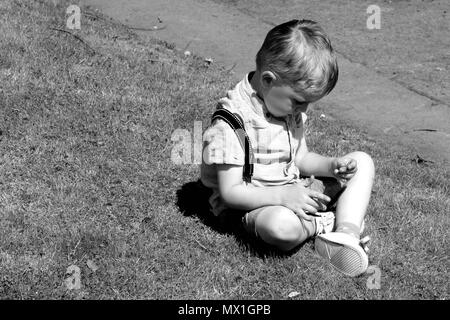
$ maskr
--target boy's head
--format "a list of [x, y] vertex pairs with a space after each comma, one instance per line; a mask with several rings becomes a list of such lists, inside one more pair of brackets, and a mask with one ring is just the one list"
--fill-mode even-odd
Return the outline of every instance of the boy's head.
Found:
[[319, 100], [333, 89], [337, 81], [338, 75], [338, 67], [335, 55], [329, 39], [322, 29], [316, 22], [308, 20], [293, 20], [274, 27], [268, 33], [263, 44], [256, 57], [256, 63], [258, 79], [254, 79], [259, 82], [256, 86], [270, 112], [277, 117], [292, 113], [295, 108], [300, 108], [302, 112], [306, 111], [308, 103]]

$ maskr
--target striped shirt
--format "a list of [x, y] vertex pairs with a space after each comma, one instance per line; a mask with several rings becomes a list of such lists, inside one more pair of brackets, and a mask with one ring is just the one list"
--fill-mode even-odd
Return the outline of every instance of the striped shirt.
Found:
[[[227, 96], [219, 100], [219, 104], [230, 111], [239, 114], [243, 120], [245, 129], [249, 137], [254, 153], [254, 169], [251, 184], [256, 187], [282, 185], [292, 183], [299, 178], [300, 173], [295, 164], [295, 155], [304, 134], [304, 124], [306, 120], [306, 114], [301, 112], [281, 118], [271, 116], [264, 103], [258, 96], [250, 84], [249, 79], [253, 73], [249, 73], [231, 90], [227, 91]], [[212, 189], [213, 193], [209, 200], [213, 213], [218, 216], [226, 207], [220, 197], [218, 189], [216, 164], [245, 165], [245, 153], [233, 129], [225, 121], [217, 119], [203, 132], [203, 152], [201, 170], [201, 179], [204, 185]]]

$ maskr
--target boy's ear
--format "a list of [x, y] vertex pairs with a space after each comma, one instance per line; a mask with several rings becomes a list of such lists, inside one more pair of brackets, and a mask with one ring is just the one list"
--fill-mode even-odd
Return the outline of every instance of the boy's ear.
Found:
[[271, 86], [275, 82], [276, 78], [275, 74], [273, 72], [269, 71], [265, 70], [267, 71], [263, 71], [261, 75], [261, 82], [263, 86], [267, 88]]

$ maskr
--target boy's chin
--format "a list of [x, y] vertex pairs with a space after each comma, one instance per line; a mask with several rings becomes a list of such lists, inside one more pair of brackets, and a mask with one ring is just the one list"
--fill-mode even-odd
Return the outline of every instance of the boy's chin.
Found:
[[293, 114], [293, 110], [289, 111], [279, 110], [275, 110], [277, 111], [269, 111], [269, 113], [274, 117], [276, 117], [280, 118], [288, 116], [289, 114]]
[[293, 113], [281, 113], [283, 114], [279, 114], [273, 117], [280, 118], [285, 118], [291, 114]]
[[291, 111], [289, 112], [280, 112], [276, 115], [273, 116], [277, 117], [282, 118], [284, 117], [288, 117], [286, 116], [291, 115], [294, 113]]
[[286, 117], [290, 114], [292, 114], [294, 113], [293, 109], [289, 110], [282, 109], [278, 109], [278, 108], [274, 110], [273, 108], [268, 108], [268, 110], [267, 110], [270, 114], [272, 116], [278, 118], [282, 118]]

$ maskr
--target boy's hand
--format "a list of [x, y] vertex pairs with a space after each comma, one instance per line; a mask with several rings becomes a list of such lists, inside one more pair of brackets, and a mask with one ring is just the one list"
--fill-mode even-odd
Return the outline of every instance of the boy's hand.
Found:
[[295, 183], [294, 185], [288, 185], [283, 187], [282, 196], [282, 205], [290, 209], [300, 218], [311, 221], [314, 217], [318, 210], [325, 210], [326, 206], [321, 202], [325, 202], [327, 203], [331, 201], [329, 197], [321, 193], [307, 188], [300, 183]]
[[333, 159], [332, 163], [332, 167], [331, 170], [333, 175], [338, 179], [349, 180], [353, 177], [357, 170], [357, 163], [354, 159], [346, 157], [340, 157], [342, 158], [337, 158]]

